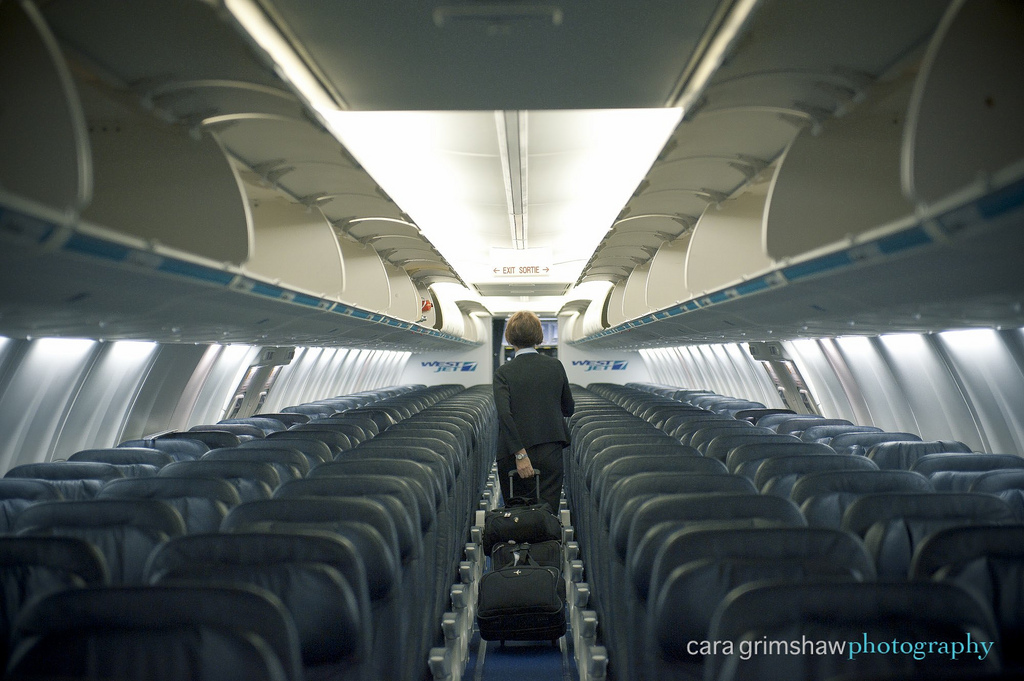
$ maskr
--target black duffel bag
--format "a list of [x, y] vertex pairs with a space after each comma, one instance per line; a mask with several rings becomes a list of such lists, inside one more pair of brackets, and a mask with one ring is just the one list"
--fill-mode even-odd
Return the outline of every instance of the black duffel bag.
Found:
[[[533, 500], [517, 496], [508, 499], [504, 507], [486, 512], [482, 541], [485, 554], [490, 556], [493, 548], [496, 544], [504, 542], [529, 543], [538, 543], [551, 540], [561, 541], [561, 524], [547, 503], [539, 502], [539, 471], [535, 473], [537, 498]], [[515, 471], [509, 473], [511, 479]]]
[[567, 629], [564, 602], [559, 592], [559, 585], [562, 581], [560, 570], [553, 567], [538, 565], [528, 557], [527, 564], [515, 565], [488, 572], [480, 579], [477, 616], [480, 637], [484, 640], [512, 640], [523, 641], [546, 640], [554, 641], [564, 635]]

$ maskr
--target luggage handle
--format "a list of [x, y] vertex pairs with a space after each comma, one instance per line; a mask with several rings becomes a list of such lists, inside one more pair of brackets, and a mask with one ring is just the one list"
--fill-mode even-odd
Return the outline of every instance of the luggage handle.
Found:
[[[535, 490], [535, 496], [537, 503], [541, 503], [540, 490], [540, 469], [534, 468]], [[514, 491], [514, 477], [518, 470], [514, 468], [509, 471], [509, 475], [510, 485], [509, 483], [510, 496], [515, 496]]]

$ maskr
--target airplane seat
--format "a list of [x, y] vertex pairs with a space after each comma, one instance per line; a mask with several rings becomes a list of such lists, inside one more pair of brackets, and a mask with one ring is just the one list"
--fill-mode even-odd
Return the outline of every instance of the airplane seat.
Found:
[[58, 488], [66, 500], [83, 500], [93, 498], [104, 483], [110, 480], [125, 477], [124, 473], [114, 465], [102, 463], [76, 461], [74, 462], [52, 462], [18, 465], [7, 471], [3, 478], [32, 479], [46, 480]]
[[229, 509], [242, 502], [237, 489], [225, 480], [209, 478], [169, 477], [158, 476], [153, 478], [113, 480], [105, 484], [98, 493], [96, 499], [157, 499], [170, 505], [180, 513], [184, 522], [186, 534], [217, 532]]
[[162, 434], [156, 437], [157, 440], [174, 439], [197, 440], [205, 444], [207, 449], [237, 446], [243, 440], [236, 434], [224, 429], [200, 429], [196, 428], [188, 431], [179, 431]]
[[733, 430], [716, 435], [704, 446], [704, 457], [713, 458], [725, 463], [729, 453], [733, 448], [741, 444], [756, 443], [801, 442], [793, 435], [779, 435], [770, 429], [754, 426], [755, 430]]
[[971, 484], [969, 491], [971, 492], [992, 494], [1001, 498], [1011, 506], [1018, 521], [1024, 522], [1024, 471], [1016, 469], [1006, 470], [987, 471], [978, 476]]
[[83, 540], [70, 537], [11, 537], [0, 538], [0, 666], [6, 667], [10, 652], [8, 645], [18, 617], [25, 606], [45, 595], [66, 589], [109, 584], [109, 576], [104, 558], [95, 546]]
[[643, 419], [660, 430], [668, 432], [665, 427], [668, 420], [674, 416], [680, 415], [680, 416], [700, 414], [708, 414], [709, 412], [698, 407], [676, 403], [660, 404], [653, 405], [645, 411]]
[[[702, 654], [690, 655], [686, 647], [707, 641], [715, 612], [726, 596], [735, 589], [748, 584], [768, 581], [799, 584], [814, 579], [830, 578], [864, 581], [865, 575], [853, 567], [825, 554], [761, 557], [726, 557], [698, 559], [676, 565], [666, 574], [655, 573], [651, 582], [651, 602], [648, 615], [640, 630], [633, 632], [639, 635], [636, 647], [640, 649], [637, 667], [642, 666], [642, 660], [660, 657], [668, 648], [680, 666], [692, 666], [698, 675], [704, 669], [704, 658]], [[666, 634], [673, 629], [676, 633], [674, 637]]]
[[908, 493], [929, 493], [935, 491], [928, 479], [918, 473], [903, 471], [862, 470], [858, 471], [821, 471], [808, 473], [797, 478], [790, 493], [790, 499], [799, 506], [809, 525], [814, 527], [840, 528], [844, 511], [855, 501], [863, 495], [895, 492]]
[[[175, 460], [169, 453], [150, 448], [136, 447], [117, 447], [82, 450], [74, 453], [68, 457], [68, 461], [81, 461], [103, 463], [119, 466], [126, 477], [143, 477], [151, 475], [155, 475], [155, 471]], [[134, 466], [148, 466], [144, 469], [132, 468]]]
[[910, 570], [911, 579], [929, 580], [952, 583], [968, 590], [992, 608], [1000, 632], [1000, 647], [1005, 665], [1020, 672], [1024, 665], [1024, 592], [1024, 524], [1003, 526], [959, 527], [937, 532], [922, 542], [915, 553]]
[[193, 535], [172, 540], [154, 550], [147, 567], [147, 583], [152, 584], [242, 584], [268, 590], [279, 599], [295, 624], [306, 678], [326, 678], [358, 681], [371, 678], [370, 657], [372, 642], [370, 600], [363, 561], [352, 541], [325, 532], [304, 534], [251, 533]]
[[336, 413], [324, 419], [313, 419], [318, 422], [341, 423], [347, 423], [358, 427], [363, 433], [360, 439], [368, 439], [380, 434], [381, 430], [378, 420], [373, 419], [369, 414], [354, 412], [342, 412]]
[[[753, 494], [748, 491], [731, 491], [723, 488], [723, 492], [711, 490], [704, 492], [638, 495], [626, 503], [610, 529], [603, 564], [605, 572], [592, 588], [605, 602], [601, 621], [609, 635], [605, 640], [611, 640], [613, 650], [628, 651], [631, 632], [629, 628], [629, 597], [622, 587], [626, 579], [626, 570], [644, 537], [656, 526], [665, 522], [675, 522], [687, 525], [705, 523], [711, 521], [728, 521], [736, 525], [752, 526], [784, 524], [801, 527], [806, 526], [797, 509], [787, 500]], [[610, 658], [617, 674], [622, 664], [632, 673], [627, 652], [620, 665]], [[737, 481], [737, 486], [746, 484], [749, 491], [749, 481], [733, 476], [714, 476]]]
[[[410, 613], [410, 634], [414, 639], [419, 634], [419, 644], [408, 646], [408, 658], [405, 664], [414, 665], [416, 660], [426, 660], [432, 641], [433, 627], [436, 623], [432, 619], [438, 607], [436, 601], [439, 591], [436, 572], [436, 553], [431, 532], [434, 521], [434, 510], [425, 497], [416, 494], [410, 481], [392, 476], [350, 474], [352, 475], [299, 480], [285, 483], [275, 492], [274, 499], [314, 497], [336, 498], [349, 496], [366, 498], [377, 501], [387, 506], [399, 529], [400, 545], [412, 543], [412, 551], [407, 551], [402, 545], [403, 585], [403, 598]], [[402, 534], [410, 534], [408, 539], [402, 538]]]
[[755, 472], [754, 483], [760, 493], [776, 495], [788, 499], [793, 486], [800, 476], [819, 471], [848, 471], [863, 470], [874, 471], [878, 470], [873, 462], [865, 458], [848, 455], [816, 453], [777, 456], [764, 460]]
[[753, 480], [759, 467], [764, 461], [775, 457], [793, 455], [834, 455], [834, 451], [826, 445], [796, 441], [792, 442], [772, 440], [768, 442], [750, 442], [737, 445], [729, 452], [725, 460], [726, 465], [730, 472], [746, 476]]
[[345, 414], [338, 414], [333, 417], [312, 419], [304, 424], [299, 424], [290, 428], [288, 432], [308, 430], [329, 430], [344, 435], [351, 444], [345, 449], [353, 447], [364, 441], [371, 439], [375, 435], [367, 429], [365, 423], [361, 424], [355, 417], [345, 418]]
[[325, 418], [337, 413], [335, 409], [325, 405], [304, 404], [302, 405], [296, 405], [285, 407], [280, 412], [284, 414], [294, 414], [305, 415], [310, 419], [321, 418]]
[[283, 412], [265, 413], [256, 414], [253, 418], [264, 418], [279, 422], [285, 425], [285, 429], [297, 424], [308, 422], [310, 419], [309, 415], [298, 413], [289, 413]]
[[[877, 649], [880, 642], [905, 641], [964, 641], [969, 632], [972, 641], [998, 642], [998, 630], [991, 610], [964, 589], [951, 584], [923, 582], [893, 583], [827, 579], [806, 583], [772, 582], [745, 585], [729, 593], [715, 614], [708, 640], [748, 641], [745, 651], [739, 644], [728, 654], [713, 655], [706, 660], [706, 678], [721, 681], [762, 681], [782, 679], [789, 681], [815, 681], [845, 674], [865, 675], [917, 671], [932, 679], [950, 669], [949, 654], [926, 654], [920, 660], [909, 654], [873, 654], [865, 643]], [[1000, 650], [994, 645], [984, 657], [969, 654], [956, 659], [958, 672], [997, 671], [1000, 667]], [[658, 633], [660, 650], [651, 665], [663, 675], [676, 667], [679, 661], [669, 638], [671, 622], [666, 622]], [[792, 641], [809, 641], [814, 654], [756, 654], [755, 641], [766, 645]], [[828, 652], [828, 642], [846, 642], [842, 652]], [[852, 641], [860, 644], [860, 651], [850, 648]]]
[[595, 464], [593, 486], [591, 490], [591, 501], [597, 507], [601, 506], [606, 491], [612, 489], [619, 480], [638, 474], [657, 473], [682, 473], [706, 475], [729, 475], [728, 471], [722, 463], [715, 460], [692, 455], [665, 455], [644, 453], [644, 448], [631, 450], [638, 453], [608, 458], [606, 465]]
[[918, 459], [928, 454], [939, 453], [971, 453], [970, 447], [964, 443], [957, 441], [950, 441], [936, 440], [934, 441], [893, 441], [881, 442], [873, 445], [868, 449], [867, 456], [874, 461], [880, 469], [896, 470], [895, 469], [909, 470]]
[[257, 415], [249, 417], [226, 419], [217, 422], [214, 426], [229, 425], [247, 425], [256, 427], [263, 433], [263, 437], [271, 433], [286, 430], [288, 426], [283, 420], [264, 415]]
[[328, 425], [302, 424], [285, 431], [268, 435], [265, 441], [273, 442], [280, 440], [287, 440], [304, 439], [322, 443], [329, 448], [332, 460], [342, 452], [353, 448], [357, 444], [350, 436]]
[[299, 437], [289, 437], [290, 432], [284, 431], [280, 437], [268, 438], [241, 443], [238, 448], [244, 450], [254, 449], [259, 450], [267, 449], [271, 450], [283, 448], [297, 451], [305, 457], [309, 469], [326, 462], [333, 460], [332, 449], [325, 443], [318, 440]]
[[774, 429], [781, 434], [792, 434], [800, 438], [803, 432], [808, 428], [815, 426], [827, 426], [831, 425], [840, 426], [855, 426], [850, 421], [843, 419], [834, 419], [817, 416], [803, 415], [799, 415], [791, 417], [776, 424]]
[[185, 526], [181, 515], [169, 504], [153, 499], [91, 499], [82, 501], [60, 501], [39, 503], [28, 508], [19, 515], [15, 527], [18, 535], [72, 537], [84, 540], [94, 545], [104, 555], [113, 585], [142, 585], [145, 563], [153, 549], [170, 538], [185, 534]]
[[967, 454], [939, 453], [922, 456], [911, 466], [911, 470], [919, 472], [930, 478], [937, 491], [968, 491], [972, 482], [986, 472], [1003, 469], [1007, 470], [1024, 469], [1024, 458], [1015, 455], [1003, 454], [973, 453]]
[[227, 481], [234, 486], [243, 502], [270, 498], [273, 491], [282, 482], [277, 471], [271, 464], [258, 461], [232, 461], [202, 460], [192, 461], [181, 461], [170, 464], [160, 470], [158, 477], [214, 478]]
[[[716, 422], [702, 426], [689, 433], [687, 444], [695, 448], [705, 456], [710, 442], [720, 435], [738, 434], [759, 435], [774, 435], [775, 433], [769, 429], [757, 427], [746, 421], [737, 420], [731, 421]], [[745, 425], [737, 427], [733, 423]]]
[[[677, 438], [682, 444], [696, 446], [693, 441], [696, 434], [705, 431], [717, 431], [721, 433], [729, 431], [745, 432], [749, 429], [754, 427], [746, 421], [728, 418], [721, 420], [692, 420], [680, 425], [673, 430], [673, 437]], [[707, 441], [711, 440], [706, 433], [703, 438]]]
[[260, 439], [266, 436], [263, 429], [255, 425], [244, 423], [231, 423], [222, 421], [215, 424], [196, 425], [190, 428], [188, 432], [227, 432], [235, 435], [240, 442], [256, 439]]
[[879, 428], [871, 426], [848, 425], [842, 424], [818, 424], [816, 423], [803, 430], [800, 434], [801, 441], [818, 442], [825, 444], [830, 444], [832, 439], [837, 435], [844, 433], [879, 433], [883, 431]]
[[361, 407], [347, 411], [346, 415], [352, 416], [365, 417], [373, 421], [377, 427], [377, 434], [384, 431], [392, 425], [401, 420], [401, 415], [395, 409], [391, 408], [378, 407], [374, 406]]
[[269, 463], [277, 471], [282, 483], [290, 480], [299, 479], [305, 476], [310, 468], [308, 459], [299, 451], [282, 446], [277, 448], [244, 449], [240, 447], [212, 449], [201, 457], [200, 461], [255, 461]]
[[[734, 396], [717, 394], [712, 393], [689, 397], [688, 402], [693, 405], [711, 411], [715, 405], [735, 402], [746, 401]], [[764, 407], [764, 405], [759, 406]]]
[[764, 416], [772, 414], [784, 414], [795, 415], [796, 412], [787, 408], [755, 408], [751, 409], [740, 410], [732, 415], [735, 419], [747, 421], [753, 425], [756, 425], [757, 420]]
[[719, 403], [713, 406], [712, 411], [735, 418], [735, 414], [741, 411], [747, 411], [753, 409], [763, 409], [768, 407], [760, 402], [745, 400], [736, 400], [738, 401]]
[[16, 518], [25, 508], [37, 502], [62, 500], [64, 496], [58, 487], [49, 481], [24, 478], [0, 478], [0, 535], [12, 533]]
[[265, 591], [252, 588], [190, 584], [186, 586], [117, 587], [74, 589], [54, 593], [32, 604], [19, 621], [14, 635], [13, 652], [6, 679], [62, 678], [143, 679], [150, 681], [175, 681], [186, 679], [229, 681], [303, 681], [297, 633], [293, 622], [277, 598]]
[[757, 418], [755, 425], [770, 428], [778, 433], [778, 426], [783, 423], [795, 420], [803, 420], [817, 422], [825, 419], [826, 417], [814, 414], [798, 414], [790, 413], [786, 410], [784, 411], [777, 411], [763, 415]]
[[828, 444], [838, 453], [854, 454], [865, 456], [872, 445], [884, 442], [905, 441], [921, 441], [920, 437], [912, 433], [896, 432], [852, 432], [848, 431], [834, 436]]
[[372, 667], [378, 679], [401, 679], [402, 658], [395, 649], [408, 641], [406, 604], [401, 599], [402, 576], [399, 555], [397, 529], [387, 510], [379, 503], [367, 499], [306, 497], [246, 502], [232, 509], [222, 524], [221, 531], [233, 533], [268, 532], [292, 533], [310, 530], [329, 532], [349, 540], [354, 544], [364, 564], [370, 601], [372, 628]]
[[148, 448], [168, 453], [176, 461], [197, 459], [211, 447], [205, 443], [197, 439], [149, 438], [126, 440], [116, 446], [120, 448]]
[[1009, 524], [1015, 522], [1012, 511], [1007, 503], [992, 495], [968, 493], [934, 492], [930, 494], [904, 493], [870, 494], [857, 499], [844, 512], [841, 527], [862, 537], [875, 561], [879, 577], [898, 580], [907, 578], [914, 551], [928, 535], [946, 528], [966, 525]]
[[688, 437], [693, 432], [703, 427], [707, 427], [721, 423], [734, 423], [738, 421], [729, 416], [707, 411], [700, 412], [689, 412], [677, 413], [667, 418], [662, 425], [661, 430], [682, 442], [684, 437]]

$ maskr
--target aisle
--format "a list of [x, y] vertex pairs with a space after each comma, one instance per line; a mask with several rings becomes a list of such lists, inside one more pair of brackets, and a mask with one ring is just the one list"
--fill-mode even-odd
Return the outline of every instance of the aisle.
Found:
[[549, 642], [526, 642], [508, 641], [503, 648], [498, 641], [485, 642], [475, 633], [470, 645], [470, 655], [463, 677], [464, 681], [525, 681], [578, 681], [578, 676], [571, 648], [571, 632], [559, 639], [557, 648]]

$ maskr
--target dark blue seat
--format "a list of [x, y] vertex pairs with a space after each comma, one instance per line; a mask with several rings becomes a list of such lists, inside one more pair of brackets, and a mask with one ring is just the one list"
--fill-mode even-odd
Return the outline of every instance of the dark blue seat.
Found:
[[13, 532], [14, 523], [21, 511], [32, 504], [42, 501], [56, 501], [64, 498], [59, 488], [50, 482], [42, 480], [15, 478], [0, 478], [0, 534], [5, 534]]
[[17, 624], [7, 679], [101, 679], [113, 681], [178, 681], [188, 679], [227, 681], [303, 681], [297, 630], [279, 600], [265, 591], [241, 586], [190, 585], [72, 589], [54, 593], [32, 604]]
[[144, 438], [124, 441], [117, 448], [144, 448], [153, 449], [170, 454], [175, 461], [190, 460], [198, 459], [204, 453], [210, 449], [209, 445], [199, 439], [157, 438]]
[[845, 454], [866, 455], [871, 446], [884, 442], [909, 441], [921, 441], [920, 437], [912, 433], [900, 432], [851, 432], [847, 431], [834, 436], [828, 443], [837, 453]]
[[[731, 591], [746, 584], [768, 580], [780, 580], [792, 583], [818, 578], [873, 581], [875, 575], [871, 560], [859, 539], [848, 533], [833, 530], [798, 528], [757, 528], [702, 531], [698, 529], [678, 530], [666, 540], [657, 554], [649, 576], [649, 593], [643, 604], [650, 604], [640, 616], [631, 647], [636, 661], [635, 669], [642, 669], [645, 655], [657, 658], [659, 646], [650, 644], [657, 640], [664, 641], [665, 620], [678, 627], [675, 648], [684, 650], [693, 642], [697, 645], [708, 640], [715, 611]], [[685, 666], [687, 656], [695, 676], [699, 677], [704, 662], [702, 654], [691, 655], [678, 655], [679, 666]]]
[[928, 454], [939, 453], [971, 453], [970, 447], [962, 442], [937, 440], [938, 441], [891, 441], [883, 442], [873, 445], [867, 452], [868, 458], [872, 459], [880, 469], [891, 470], [909, 470], [918, 459]]
[[216, 425], [247, 425], [256, 427], [262, 432], [264, 437], [271, 433], [286, 430], [288, 426], [283, 419], [262, 415], [250, 417], [227, 419], [218, 422]]
[[325, 443], [316, 439], [299, 437], [288, 437], [286, 431], [279, 437], [260, 439], [245, 442], [239, 445], [238, 449], [278, 449], [283, 448], [290, 449], [300, 452], [307, 460], [309, 469], [321, 464], [333, 460], [334, 454], [331, 448]]
[[790, 493], [791, 500], [798, 504], [809, 525], [817, 527], [839, 528], [845, 511], [854, 501], [864, 495], [895, 492], [906, 493], [926, 493], [935, 491], [928, 479], [918, 473], [903, 471], [864, 470], [860, 471], [818, 471], [801, 476], [794, 485]]
[[866, 426], [839, 424], [816, 424], [808, 427], [803, 430], [800, 435], [800, 439], [804, 441], [815, 442], [820, 442], [824, 444], [830, 444], [832, 439], [838, 435], [846, 433], [881, 433], [882, 429], [871, 426]]
[[194, 461], [180, 461], [166, 466], [160, 470], [159, 477], [209, 478], [227, 481], [234, 486], [243, 502], [270, 498], [274, 489], [281, 483], [280, 477], [273, 465], [261, 461], [209, 460], [198, 460]]
[[1016, 519], [1020, 522], [1024, 522], [1024, 470], [1013, 469], [984, 472], [971, 482], [969, 490], [971, 492], [992, 494], [998, 496], [1009, 504], [1014, 513]]
[[943, 581], [960, 586], [979, 597], [993, 611], [1000, 635], [1000, 651], [1008, 669], [1014, 669], [1019, 673], [1024, 665], [1024, 602], [1024, 525], [960, 527], [939, 531], [926, 539], [917, 549], [910, 568], [911, 579]]
[[848, 471], [863, 470], [874, 471], [878, 470], [873, 462], [863, 457], [835, 454], [816, 453], [772, 457], [763, 461], [755, 473], [754, 484], [761, 493], [789, 498], [793, 486], [800, 476], [819, 471]]
[[207, 424], [197, 425], [190, 428], [188, 432], [227, 432], [235, 435], [239, 441], [246, 441], [265, 437], [265, 433], [263, 429], [255, 425], [240, 423], [231, 423], [222, 421], [215, 424]]
[[157, 441], [162, 440], [195, 440], [204, 443], [207, 447], [207, 449], [236, 446], [241, 442], [241, 438], [225, 429], [198, 429], [194, 428], [184, 432], [174, 432], [162, 434], [155, 438]]
[[[146, 477], [150, 471], [137, 467], [146, 466], [151, 467], [154, 471], [174, 461], [174, 457], [169, 453], [151, 448], [139, 447], [119, 447], [113, 448], [88, 449], [77, 452], [68, 457], [68, 461], [81, 461], [103, 463], [119, 466], [126, 477]], [[144, 473], [138, 476], [139, 471]]]
[[725, 462], [729, 471], [735, 474], [743, 475], [753, 480], [760, 465], [768, 459], [781, 456], [802, 455], [834, 455], [834, 451], [826, 445], [798, 441], [786, 442], [777, 441], [765, 442], [755, 442], [736, 445], [729, 453]]
[[300, 451], [281, 446], [276, 448], [244, 448], [238, 447], [213, 449], [203, 455], [200, 461], [251, 461], [269, 463], [277, 472], [282, 482], [304, 477], [310, 469], [309, 460]]
[[104, 485], [97, 495], [96, 499], [156, 499], [168, 504], [181, 513], [187, 534], [217, 532], [229, 509], [241, 503], [237, 489], [225, 480], [209, 478], [159, 477], [152, 478], [113, 480]]
[[72, 500], [81, 500], [93, 498], [104, 483], [110, 480], [125, 477], [123, 472], [115, 466], [103, 463], [77, 462], [54, 462], [17, 465], [6, 472], [4, 478], [25, 478], [46, 480], [59, 488], [65, 499]]
[[184, 520], [176, 510], [164, 502], [151, 499], [93, 499], [82, 501], [61, 501], [40, 503], [27, 508], [18, 517], [15, 528], [20, 535], [71, 537], [84, 540], [96, 546], [105, 558], [112, 585], [141, 585], [146, 561], [155, 547], [171, 538], [185, 534]]
[[864, 537], [866, 546], [876, 563], [876, 568], [880, 578], [906, 579], [914, 551], [928, 535], [943, 529], [964, 525], [1005, 524], [1014, 522], [1012, 509], [999, 498], [985, 494], [936, 492], [929, 494], [903, 494], [899, 493], [866, 495], [855, 501], [847, 508], [842, 521], [842, 528]]
[[[922, 582], [884, 583], [827, 580], [809, 583], [769, 582], [744, 586], [727, 596], [716, 616], [708, 640], [785, 642], [807, 640], [856, 642], [927, 641], [965, 641], [968, 631], [973, 641], [998, 642], [998, 630], [990, 611], [973, 595], [952, 584]], [[914, 655], [852, 654], [848, 649], [842, 654], [745, 654], [737, 645], [730, 655], [711, 656], [707, 661], [706, 677], [726, 681], [815, 681], [852, 673], [868, 679], [871, 674], [918, 671], [933, 679], [950, 669], [949, 655], [930, 654], [916, 660]], [[677, 667], [681, 652], [675, 635], [679, 622], [672, 617], [672, 603], [663, 603], [663, 616], [653, 637], [657, 652], [651, 661], [658, 678], [667, 678]], [[956, 658], [957, 673], [999, 670], [1001, 650], [995, 644], [982, 661], [977, 654]], [[753, 653], [752, 645], [745, 652]]]
[[371, 610], [366, 569], [355, 545], [350, 541], [333, 533], [307, 531], [302, 533], [252, 533], [195, 535], [171, 540], [154, 551], [148, 562], [146, 580], [150, 584], [175, 583], [184, 580], [209, 583], [240, 583], [265, 589], [278, 597], [295, 623], [304, 667], [308, 678], [371, 679]]
[[0, 538], [0, 665], [6, 665], [10, 653], [8, 646], [16, 620], [24, 607], [29, 603], [48, 594], [66, 589], [105, 585], [110, 583], [105, 561], [96, 547], [84, 540], [68, 537], [9, 537]]
[[705, 445], [704, 454], [707, 458], [712, 458], [726, 463], [730, 451], [743, 444], [792, 442], [801, 442], [793, 435], [779, 435], [765, 428], [755, 427], [754, 432], [745, 430], [725, 433], [717, 435]]
[[939, 453], [922, 456], [911, 466], [911, 470], [921, 473], [930, 479], [937, 491], [968, 491], [972, 483], [984, 473], [995, 470], [1024, 469], [1024, 458], [1015, 455], [979, 453]]
[[402, 578], [397, 528], [388, 510], [379, 503], [368, 499], [303, 497], [254, 501], [241, 504], [230, 511], [222, 526], [224, 532], [290, 532], [309, 530], [319, 530], [333, 533], [352, 541], [364, 563], [371, 606], [373, 670], [377, 678], [402, 678], [404, 646], [409, 638], [400, 638], [401, 633], [407, 631], [408, 619], [401, 597]]

